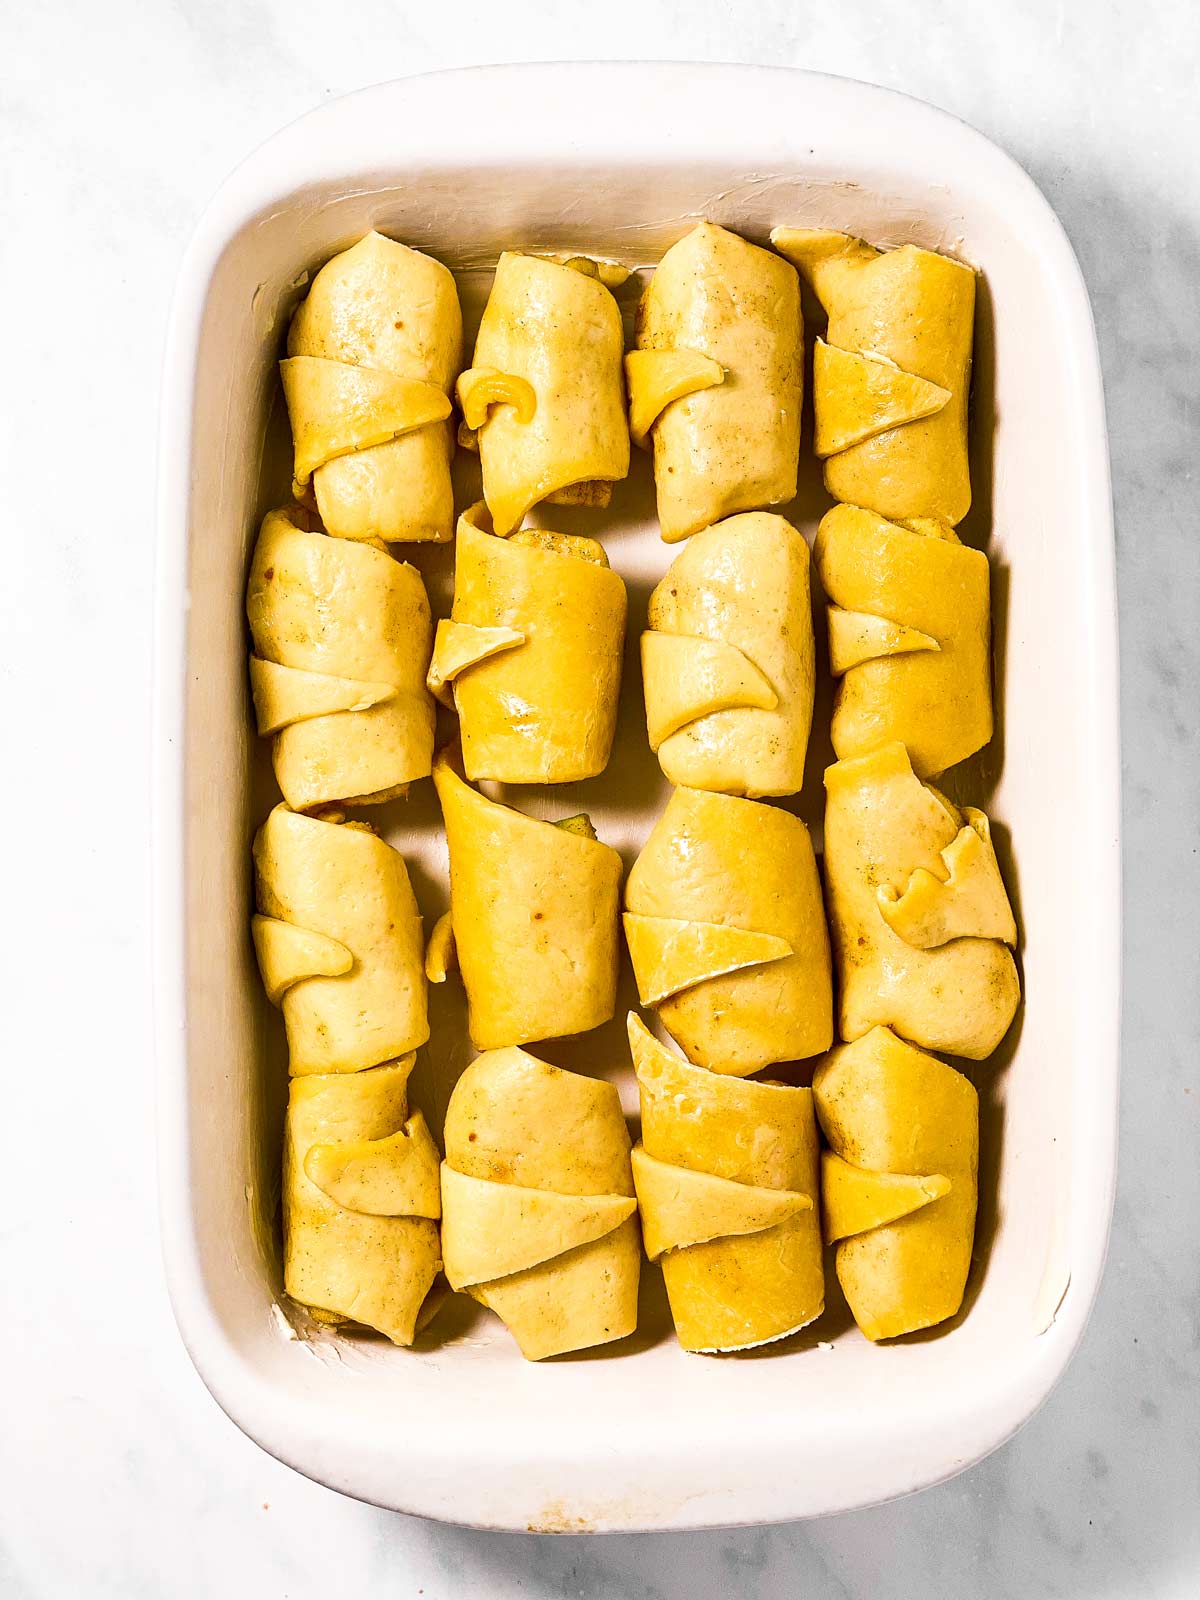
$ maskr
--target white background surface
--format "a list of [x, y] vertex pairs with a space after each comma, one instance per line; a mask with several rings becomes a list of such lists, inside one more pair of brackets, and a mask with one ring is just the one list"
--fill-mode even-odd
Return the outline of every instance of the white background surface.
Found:
[[[1200, 164], [1200, 22], [1189, 0], [1155, 4], [875, 0], [569, 4], [255, 3], [0, 3], [0, 704], [3, 721], [0, 1070], [0, 1270], [0, 1592], [9, 1600], [49, 1597], [452, 1597], [647, 1596], [657, 1600], [1061, 1596], [1090, 1600], [1184, 1600], [1200, 1593], [1200, 982], [1197, 952], [1200, 675]], [[166, 1305], [158, 1256], [152, 1145], [147, 837], [149, 663], [156, 399], [164, 324], [179, 256], [202, 205], [239, 156], [285, 121], [332, 95], [387, 77], [474, 62], [606, 56], [757, 61], [829, 70], [902, 88], [962, 115], [1017, 155], [1059, 210], [1082, 261], [1099, 320], [1112, 438], [1123, 649], [1127, 964], [1121, 1183], [1108, 1274], [1083, 1348], [1056, 1394], [1018, 1439], [970, 1474], [906, 1502], [825, 1522], [716, 1534], [564, 1539], [490, 1535], [423, 1524], [342, 1500], [273, 1463], [222, 1418], [188, 1364]]]

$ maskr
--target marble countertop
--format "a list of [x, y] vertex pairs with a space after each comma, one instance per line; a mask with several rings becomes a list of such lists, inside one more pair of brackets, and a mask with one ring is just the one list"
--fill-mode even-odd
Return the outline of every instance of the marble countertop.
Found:
[[[5, 560], [0, 595], [0, 690], [8, 765], [3, 799], [5, 1205], [3, 1209], [5, 1421], [0, 1429], [0, 1589], [8, 1600], [229, 1596], [596, 1597], [906, 1600], [915, 1595], [1128, 1600], [1183, 1600], [1200, 1592], [1200, 989], [1195, 916], [1200, 902], [1200, 496], [1196, 468], [1200, 406], [1200, 104], [1194, 91], [1200, 24], [1186, 0], [1139, 6], [877, 0], [608, 2], [600, 8], [303, 0], [110, 0], [103, 6], [61, 1], [0, 16], [0, 302], [5, 308], [0, 454]], [[243, 1438], [210, 1401], [179, 1342], [163, 1292], [155, 1214], [148, 920], [148, 704], [157, 386], [168, 300], [182, 248], [205, 200], [242, 153], [300, 111], [367, 82], [447, 65], [586, 56], [726, 59], [814, 67], [902, 88], [960, 114], [1013, 152], [1056, 205], [1081, 259], [1098, 315], [1112, 437], [1123, 656], [1127, 964], [1121, 1178], [1107, 1277], [1082, 1348], [1057, 1392], [1017, 1439], [965, 1476], [902, 1503], [822, 1522], [709, 1534], [566, 1539], [489, 1535], [421, 1523], [347, 1501], [292, 1474]]]

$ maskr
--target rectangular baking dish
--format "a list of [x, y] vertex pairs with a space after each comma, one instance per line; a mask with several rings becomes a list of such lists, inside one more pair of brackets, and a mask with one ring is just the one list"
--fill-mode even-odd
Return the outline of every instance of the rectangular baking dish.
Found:
[[[491, 1528], [561, 1530], [677, 1529], [778, 1520], [860, 1507], [948, 1478], [1008, 1438], [1048, 1394], [1077, 1345], [1102, 1272], [1114, 1183], [1118, 1073], [1119, 917], [1117, 670], [1111, 509], [1100, 371], [1086, 290], [1061, 225], [1014, 161], [951, 116], [879, 88], [786, 70], [658, 65], [577, 65], [481, 69], [385, 84], [323, 107], [277, 135], [230, 178], [207, 210], [182, 269], [170, 332], [162, 410], [155, 810], [158, 1083], [163, 1234], [173, 1308], [197, 1369], [228, 1416], [272, 1454], [328, 1486], [390, 1508]], [[952, 251], [982, 269], [974, 396], [975, 508], [964, 531], [993, 558], [999, 727], [995, 743], [954, 789], [993, 813], [1021, 922], [1026, 1004], [997, 1060], [980, 1070], [985, 1144], [978, 1256], [964, 1314], [946, 1331], [872, 1348], [837, 1304], [806, 1334], [751, 1358], [685, 1356], [671, 1338], [655, 1270], [647, 1268], [643, 1327], [634, 1339], [583, 1357], [529, 1367], [492, 1319], [454, 1304], [413, 1352], [316, 1333], [280, 1307], [276, 1233], [279, 1131], [284, 1094], [282, 1028], [261, 995], [249, 940], [249, 839], [273, 799], [268, 763], [248, 721], [242, 604], [247, 555], [263, 507], [287, 497], [287, 459], [274, 367], [286, 318], [314, 268], [373, 226], [437, 255], [460, 273], [469, 322], [502, 247], [594, 251], [642, 268], [704, 216], [762, 241], [774, 223], [819, 225]], [[613, 778], [540, 797], [552, 816], [589, 806], [602, 835], [632, 857], [667, 796], [645, 744], [636, 672], [629, 669]], [[600, 532], [630, 589], [633, 650], [649, 589], [672, 556], [656, 536], [649, 471], [641, 461], [609, 513], [558, 513], [554, 525]], [[444, 904], [445, 860], [428, 783], [388, 812], [389, 837], [408, 854], [427, 919]], [[413, 1090], [436, 1124], [467, 1053], [453, 981], [435, 997], [432, 1044]], [[612, 1029], [543, 1051], [551, 1060], [615, 1075], [632, 1110], [619, 1018]], [[803, 812], [818, 817], [828, 702], [819, 702]], [[806, 485], [792, 513], [810, 535], [824, 503], [805, 431]], [[417, 557], [444, 612], [452, 552], [424, 550]]]

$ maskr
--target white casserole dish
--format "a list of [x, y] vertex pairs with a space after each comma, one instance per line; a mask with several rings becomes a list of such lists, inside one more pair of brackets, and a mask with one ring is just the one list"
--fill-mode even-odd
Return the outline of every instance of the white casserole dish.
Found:
[[[156, 825], [158, 1070], [163, 1233], [174, 1312], [198, 1370], [224, 1410], [269, 1452], [329, 1486], [391, 1508], [493, 1528], [562, 1530], [669, 1529], [780, 1520], [863, 1506], [949, 1477], [1005, 1440], [1049, 1393], [1078, 1342], [1102, 1272], [1114, 1182], [1118, 1064], [1119, 928], [1118, 758], [1113, 540], [1101, 382], [1087, 293], [1060, 223], [1013, 160], [950, 116], [881, 89], [803, 73], [734, 67], [580, 65], [486, 69], [390, 83], [325, 106], [274, 137], [229, 179], [206, 213], [182, 269], [168, 346], [162, 417], [158, 597]], [[975, 1073], [985, 1104], [980, 1242], [965, 1314], [948, 1331], [872, 1348], [837, 1310], [783, 1347], [740, 1359], [685, 1356], [671, 1339], [648, 1267], [644, 1332], [590, 1356], [528, 1367], [496, 1323], [455, 1307], [413, 1353], [296, 1330], [279, 1306], [274, 1213], [283, 1077], [282, 1026], [261, 995], [249, 940], [249, 841], [274, 795], [248, 716], [242, 599], [248, 553], [262, 507], [287, 493], [278, 417], [267, 427], [282, 329], [307, 271], [374, 225], [438, 256], [475, 283], [503, 246], [589, 250], [644, 266], [702, 216], [763, 240], [777, 222], [842, 227], [881, 243], [914, 242], [955, 252], [983, 269], [975, 387], [975, 508], [965, 528], [993, 557], [1000, 723], [994, 746], [954, 787], [996, 818], [1022, 926], [1026, 1005], [997, 1061]], [[639, 732], [640, 685], [629, 672], [615, 770], [628, 779], [622, 805], [595, 804], [603, 782], [553, 794], [552, 815], [592, 805], [601, 834], [632, 855], [667, 795]], [[630, 587], [633, 646], [650, 585], [675, 553], [658, 542], [645, 462], [609, 512], [555, 525], [599, 531]], [[388, 835], [409, 854], [426, 916], [440, 908], [445, 873], [435, 805], [425, 783]], [[432, 1062], [413, 1088], [437, 1121], [467, 1051], [446, 1020], [456, 998], [438, 995]], [[624, 1074], [620, 1021], [595, 1041], [544, 1050], [558, 1061]], [[818, 811], [828, 701], [818, 703], [804, 813]], [[821, 505], [806, 431], [807, 490], [794, 513], [810, 535]], [[448, 552], [423, 553], [420, 559], [444, 605]]]

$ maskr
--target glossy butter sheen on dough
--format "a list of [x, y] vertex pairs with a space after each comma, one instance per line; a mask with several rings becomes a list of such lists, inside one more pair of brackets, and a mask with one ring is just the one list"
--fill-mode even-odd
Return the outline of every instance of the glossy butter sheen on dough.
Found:
[[636, 1328], [640, 1253], [628, 1134], [614, 1085], [565, 1071], [512, 1047], [482, 1054], [466, 1069], [455, 1088], [447, 1112], [443, 1171], [443, 1253], [450, 1286], [470, 1293], [503, 1318], [527, 1360], [536, 1360], [621, 1339]]
[[829, 602], [830, 667], [840, 679], [832, 718], [832, 742], [839, 758], [853, 757], [892, 741], [904, 743], [919, 777], [933, 777], [985, 746], [992, 736], [989, 563], [983, 552], [962, 545], [949, 525], [925, 518], [903, 526], [856, 507], [839, 505], [822, 518], [814, 547], [814, 560]]
[[409, 1114], [406, 1084], [415, 1059], [411, 1056], [357, 1073], [292, 1078], [283, 1144], [284, 1290], [323, 1323], [370, 1326], [400, 1345], [411, 1345], [419, 1313], [440, 1266], [438, 1151], [419, 1113]]
[[434, 778], [444, 817], [450, 865], [450, 911], [457, 957], [467, 995], [469, 1036], [478, 1049], [489, 1049], [589, 1031], [613, 1016], [617, 977], [619, 892], [622, 869], [620, 854], [585, 831], [542, 821], [491, 800], [463, 781], [444, 752], [435, 762]]
[[255, 943], [267, 992], [284, 1010], [291, 1074], [354, 1072], [407, 1054], [429, 1039], [421, 921], [403, 857], [364, 824], [335, 822], [294, 813], [281, 804], [273, 809], [254, 840], [254, 859], [259, 915], [253, 919]]
[[634, 1174], [648, 1253], [661, 1261], [676, 1332], [684, 1349], [701, 1352], [742, 1350], [786, 1336], [819, 1317], [825, 1303], [818, 1208], [818, 1144], [810, 1089], [723, 1077], [681, 1060], [652, 1036], [633, 1013], [627, 1023], [640, 1096], [642, 1142], [634, 1151]]
[[572, 265], [514, 252], [502, 253], [479, 329], [471, 368], [460, 379], [457, 394], [469, 418], [476, 404], [483, 413], [477, 431], [485, 500], [501, 537], [515, 530], [532, 507], [547, 499], [607, 505], [611, 483], [628, 475], [629, 449], [622, 370], [623, 331], [618, 305], [590, 262], [581, 257]]
[[642, 637], [643, 678], [650, 740], [665, 774], [673, 783], [749, 797], [789, 795], [802, 787], [814, 695], [814, 657], [808, 547], [802, 536], [781, 516], [759, 511], [733, 516], [693, 535], [649, 597], [648, 630]]
[[789, 812], [757, 802], [677, 787], [630, 872], [626, 890], [625, 929], [642, 1003], [651, 1004], [691, 1060], [718, 1073], [746, 1076], [773, 1062], [807, 1058], [827, 1049], [833, 1038], [830, 950], [815, 859], [807, 828]]
[[655, 403], [664, 401], [651, 426], [661, 537], [676, 542], [736, 512], [784, 504], [796, 493], [803, 375], [803, 329], [797, 273], [790, 264], [719, 226], [704, 221], [669, 249], [659, 263], [639, 307], [635, 351], [628, 366], [635, 416], [641, 388], [656, 386], [655, 360], [677, 366], [681, 352], [698, 358], [693, 390], [679, 384], [660, 387]]
[[837, 1242], [836, 1272], [859, 1327], [872, 1340], [895, 1337], [940, 1323], [959, 1310], [970, 1267], [977, 1205], [978, 1095], [969, 1080], [945, 1063], [899, 1039], [886, 1028], [877, 1027], [853, 1043], [835, 1047], [814, 1073], [813, 1088], [819, 1122], [830, 1147], [822, 1157], [826, 1239]]
[[843, 233], [782, 227], [772, 231], [772, 244], [804, 273], [828, 315], [828, 328], [814, 355], [814, 392], [818, 453], [825, 456], [825, 485], [836, 500], [876, 511], [893, 520], [932, 516], [954, 527], [966, 515], [971, 503], [967, 420], [974, 319], [975, 273], [962, 263], [910, 244], [885, 252]]
[[518, 783], [563, 783], [595, 776], [607, 766], [616, 724], [626, 613], [626, 587], [595, 540], [532, 529], [502, 540], [491, 533], [482, 505], [460, 517], [457, 539], [454, 600], [450, 620], [439, 624], [429, 683], [458, 710], [464, 770], [468, 778]]
[[405, 793], [412, 782], [430, 775], [434, 737], [434, 705], [424, 683], [431, 645], [430, 609], [420, 573], [375, 546], [331, 538], [305, 526], [305, 512], [299, 507], [266, 515], [252, 559], [246, 606], [254, 647], [249, 666], [260, 733], [271, 736], [275, 775], [288, 805], [297, 811], [335, 803], [377, 803]]
[[915, 776], [905, 747], [892, 743], [826, 771], [825, 866], [831, 934], [839, 978], [839, 1030], [842, 1038], [852, 1042], [881, 1024], [922, 1048], [979, 1059], [987, 1057], [1008, 1031], [1021, 995], [1010, 944], [1015, 944], [1016, 929], [982, 812], [960, 810]]
[[[331, 432], [328, 448], [334, 451], [311, 473], [314, 493], [326, 530], [339, 538], [408, 542], [450, 539], [454, 525], [450, 464], [454, 447], [449, 396], [462, 359], [462, 318], [454, 277], [442, 263], [374, 231], [323, 266], [291, 321], [284, 375], [293, 422], [311, 419], [324, 380], [340, 376], [312, 362], [330, 363], [369, 375], [390, 375], [428, 386], [434, 393], [427, 396], [441, 418], [405, 429], [403, 416], [382, 419], [382, 442], [357, 449]], [[363, 416], [338, 419], [339, 428], [354, 423], [369, 430], [372, 407], [369, 394], [362, 397]], [[387, 437], [392, 425], [402, 426], [398, 435]]]

